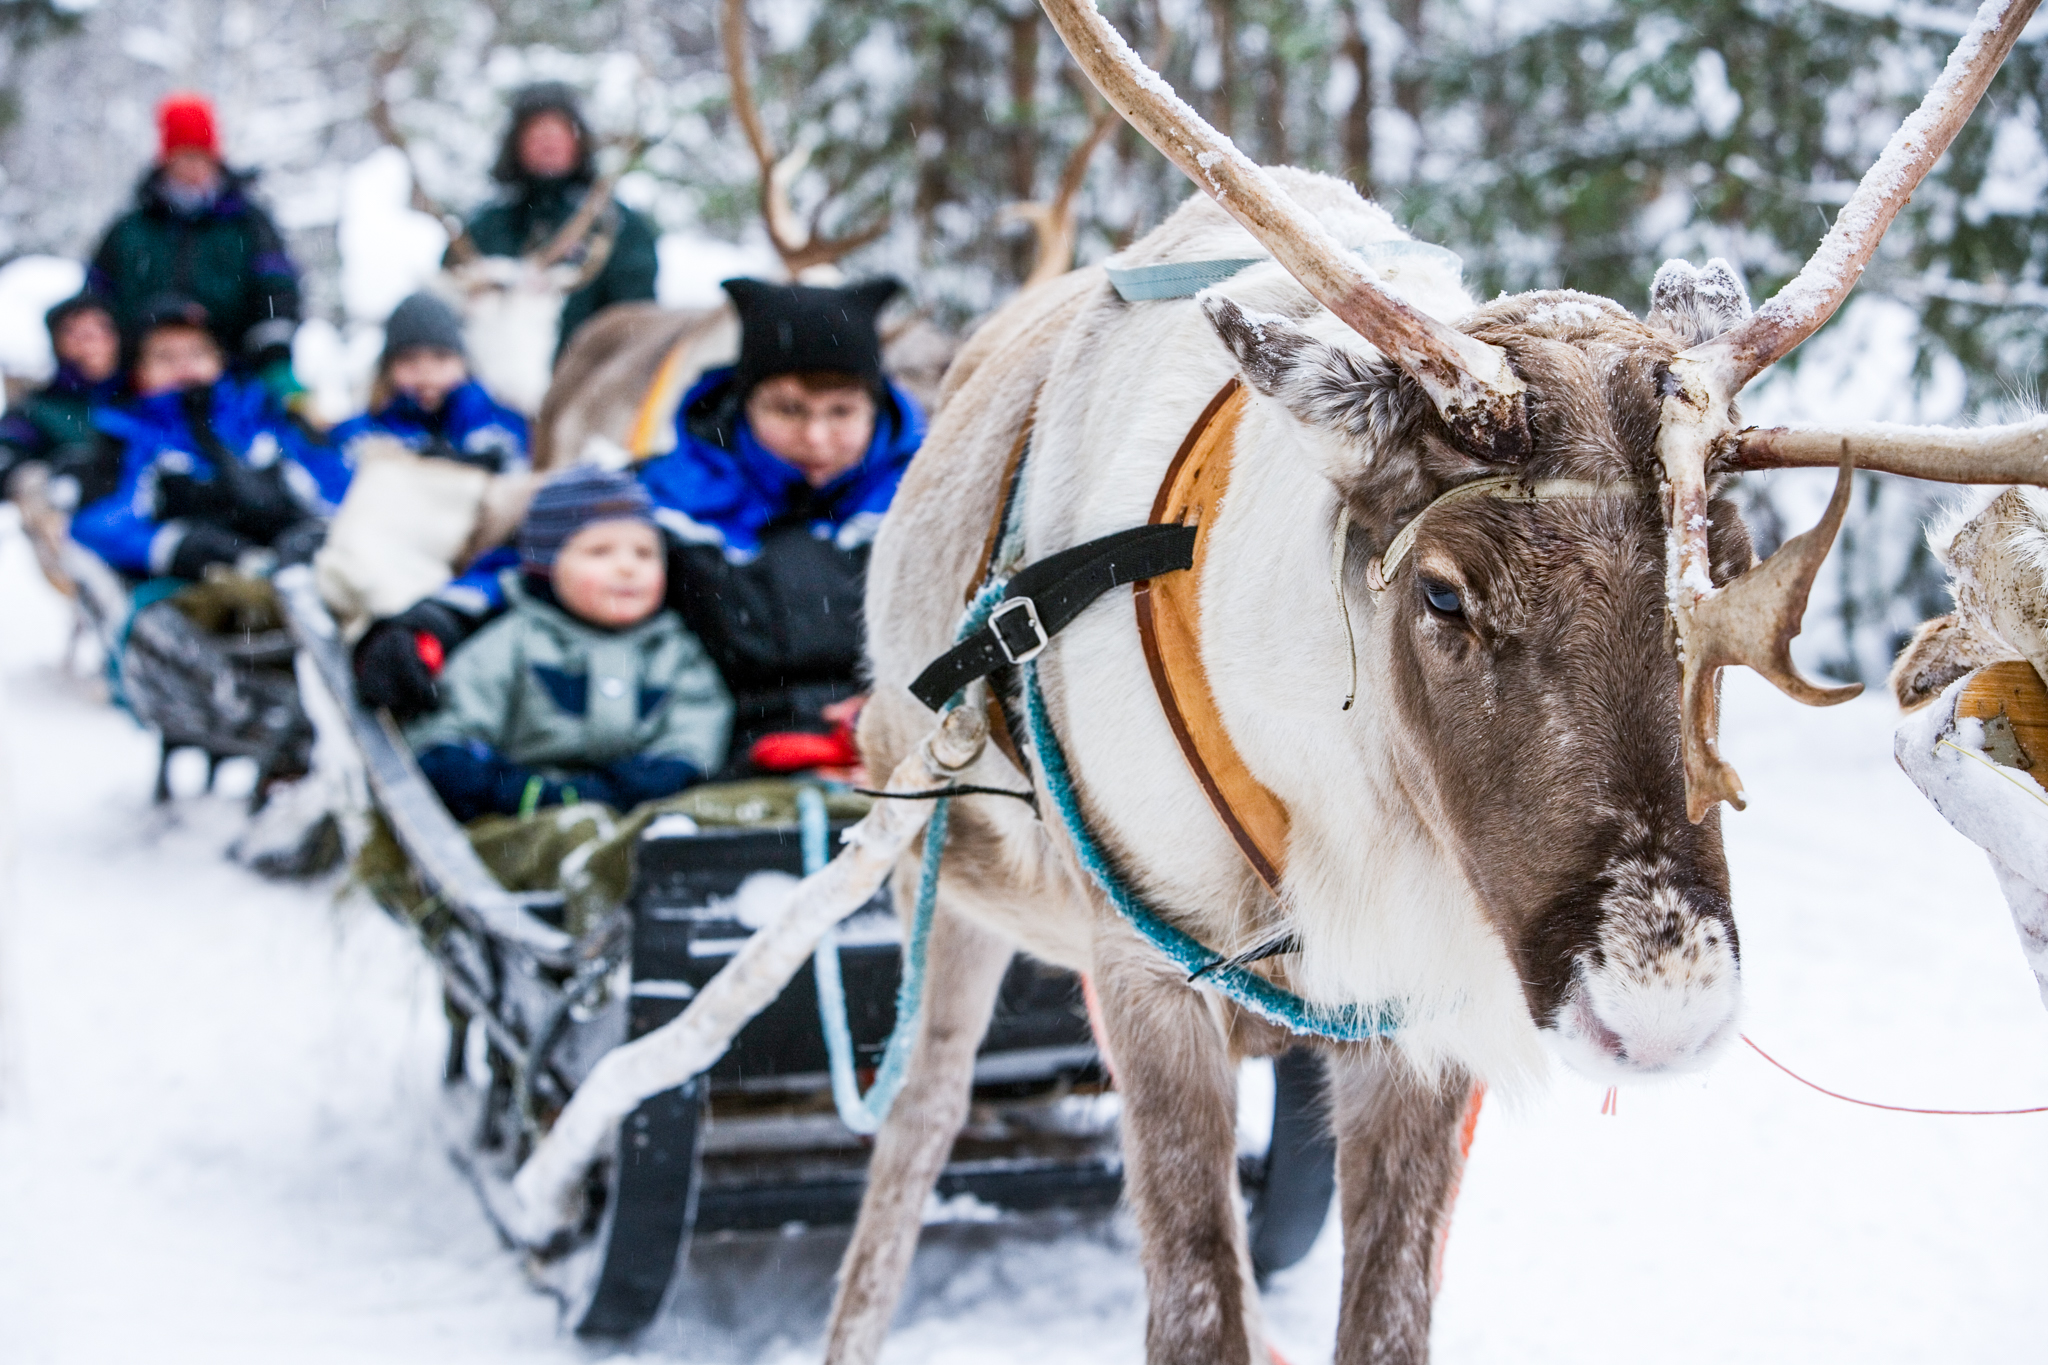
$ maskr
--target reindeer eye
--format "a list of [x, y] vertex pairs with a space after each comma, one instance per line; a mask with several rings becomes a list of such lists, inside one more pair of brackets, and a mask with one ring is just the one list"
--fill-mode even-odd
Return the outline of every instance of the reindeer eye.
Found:
[[1463, 616], [1462, 603], [1457, 591], [1450, 586], [1435, 580], [1424, 578], [1421, 583], [1426, 598], [1431, 608], [1440, 613], [1450, 616]]

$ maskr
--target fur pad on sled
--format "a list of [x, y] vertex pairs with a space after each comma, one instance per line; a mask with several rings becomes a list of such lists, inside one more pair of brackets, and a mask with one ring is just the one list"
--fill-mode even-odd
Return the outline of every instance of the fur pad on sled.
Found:
[[417, 454], [396, 438], [365, 436], [351, 446], [355, 475], [314, 563], [320, 593], [351, 641], [373, 620], [397, 614], [439, 589], [481, 553], [506, 542], [517, 528], [535, 487], [534, 475], [523, 473], [493, 475], [472, 465]]

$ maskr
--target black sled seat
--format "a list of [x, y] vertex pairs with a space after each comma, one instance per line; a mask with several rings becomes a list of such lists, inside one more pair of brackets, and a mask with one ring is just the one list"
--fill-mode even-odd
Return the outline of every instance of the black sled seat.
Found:
[[[814, 974], [802, 970], [773, 1003], [750, 1023], [704, 1078], [712, 1121], [705, 1144], [696, 1226], [701, 1230], [778, 1228], [792, 1222], [821, 1225], [850, 1223], [858, 1209], [869, 1143], [843, 1127], [835, 1112]], [[939, 1198], [966, 1196], [1011, 1211], [1111, 1205], [1120, 1195], [1120, 1162], [1112, 1135], [1060, 1111], [1062, 1099], [1101, 1094], [1106, 1084], [1076, 976], [1020, 955], [1010, 967], [976, 1067], [975, 1115], [940, 1179]], [[798, 874], [803, 862], [796, 828], [666, 833], [658, 822], [641, 841], [633, 900], [633, 987], [628, 1034], [636, 1037], [673, 1019], [745, 941], [750, 931], [732, 917], [732, 899], [747, 879], [763, 872]], [[844, 922], [837, 937], [859, 1080], [867, 1085], [894, 1024], [901, 955], [898, 921], [884, 894]]]

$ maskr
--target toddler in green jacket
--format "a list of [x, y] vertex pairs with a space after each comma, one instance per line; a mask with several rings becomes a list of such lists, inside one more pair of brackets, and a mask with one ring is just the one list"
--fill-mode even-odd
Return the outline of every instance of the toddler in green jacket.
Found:
[[646, 493], [632, 476], [582, 465], [540, 487], [519, 535], [520, 567], [505, 574], [509, 611], [455, 650], [439, 680], [437, 707], [407, 728], [422, 769], [457, 819], [528, 812], [539, 806], [591, 801], [622, 810], [681, 791], [722, 766], [732, 720], [733, 702], [703, 646], [665, 603], [665, 550]]

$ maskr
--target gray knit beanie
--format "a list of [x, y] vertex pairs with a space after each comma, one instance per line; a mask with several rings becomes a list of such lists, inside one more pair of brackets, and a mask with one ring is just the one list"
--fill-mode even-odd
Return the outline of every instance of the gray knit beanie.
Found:
[[414, 293], [400, 302], [387, 321], [381, 364], [387, 364], [406, 349], [431, 348], [466, 355], [461, 322], [451, 305], [434, 294], [422, 291]]
[[654, 525], [651, 502], [643, 486], [632, 475], [581, 464], [552, 478], [538, 489], [519, 532], [519, 550], [522, 568], [532, 572], [548, 573], [564, 544], [586, 526], [603, 521], [632, 520]]

